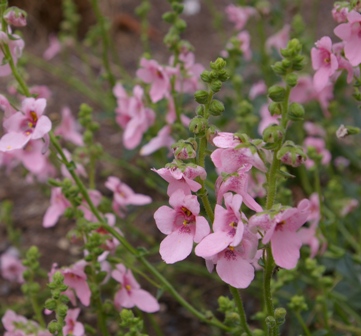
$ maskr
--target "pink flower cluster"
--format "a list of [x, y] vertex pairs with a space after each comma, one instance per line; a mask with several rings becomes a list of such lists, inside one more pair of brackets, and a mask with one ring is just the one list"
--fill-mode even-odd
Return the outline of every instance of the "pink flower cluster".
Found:
[[[236, 134], [219, 132], [213, 139], [213, 144], [219, 147], [210, 155], [219, 175], [215, 186], [217, 203], [214, 212], [213, 232], [211, 232], [209, 224], [205, 218], [200, 215], [200, 205], [195, 194], [201, 189], [200, 179], [204, 180], [207, 172], [201, 167], [191, 164], [182, 164], [176, 161], [163, 168], [154, 171], [169, 183], [168, 188], [169, 202], [172, 207], [162, 206], [155, 212], [154, 217], [158, 229], [167, 236], [160, 244], [160, 253], [163, 260], [167, 263], [173, 263], [183, 260], [191, 254], [195, 242], [195, 254], [205, 259], [208, 270], [212, 271], [215, 265], [218, 274], [223, 281], [237, 288], [243, 288], [248, 287], [254, 277], [255, 266], [261, 255], [258, 251], [259, 239], [265, 244], [270, 243], [276, 264], [282, 267], [290, 269], [296, 266], [302, 241], [298, 234], [298, 230], [309, 219], [309, 200], [302, 200], [296, 208], [278, 207], [272, 216], [269, 211], [263, 212], [262, 208], [251, 195], [248, 184], [252, 167], [256, 168], [259, 174], [266, 172], [266, 167], [259, 154], [243, 144], [242, 140]], [[248, 220], [246, 216], [241, 209], [242, 204], [257, 213]], [[258, 178], [261, 183], [265, 180]], [[252, 179], [253, 184], [258, 183]], [[310, 242], [305, 238], [305, 243]], [[267, 157], [265, 152], [263, 157]]]

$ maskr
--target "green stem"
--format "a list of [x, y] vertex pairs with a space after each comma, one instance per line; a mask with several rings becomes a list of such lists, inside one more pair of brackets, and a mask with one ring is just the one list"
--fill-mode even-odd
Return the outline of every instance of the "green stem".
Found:
[[235, 301], [238, 311], [240, 318], [240, 323], [244, 331], [248, 336], [252, 336], [252, 333], [247, 323], [246, 315], [243, 304], [240, 294], [239, 290], [231, 286], [229, 286], [230, 291]]
[[307, 326], [304, 322], [299, 312], [295, 312], [295, 316], [296, 314], [297, 319], [302, 327], [306, 336], [311, 336], [311, 334]]
[[39, 305], [37, 300], [37, 296], [35, 295], [31, 295], [30, 298], [31, 303], [33, 310], [35, 314], [36, 319], [42, 328], [46, 328], [46, 324], [42, 314], [42, 310]]
[[5, 58], [7, 61], [12, 71], [13, 75], [18, 83], [22, 91], [22, 94], [26, 96], [26, 97], [30, 97], [31, 95], [29, 90], [26, 84], [18, 71], [18, 70], [13, 60], [10, 50], [9, 46], [7, 44], [3, 44], [2, 47], [4, 54]]
[[352, 326], [345, 325], [342, 323], [335, 321], [330, 321], [331, 325], [338, 329], [350, 332], [355, 335], [361, 335], [361, 328], [359, 328]]
[[272, 207], [274, 203], [276, 194], [276, 175], [279, 168], [280, 162], [277, 158], [278, 149], [274, 153], [272, 163], [267, 178], [268, 185], [268, 189], [266, 205], [266, 210], [270, 210]]
[[110, 67], [109, 57], [108, 53], [110, 44], [109, 35], [106, 28], [105, 23], [105, 19], [101, 12], [98, 1], [96, 0], [91, 0], [92, 7], [96, 17], [101, 30], [102, 42], [103, 46], [102, 55], [103, 64], [107, 74], [107, 78], [112, 89], [115, 85], [116, 81]]

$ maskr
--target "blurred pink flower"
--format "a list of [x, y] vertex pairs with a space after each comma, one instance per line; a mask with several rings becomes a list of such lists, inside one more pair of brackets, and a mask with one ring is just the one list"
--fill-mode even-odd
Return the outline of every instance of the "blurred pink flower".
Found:
[[348, 23], [343, 23], [336, 27], [334, 30], [335, 35], [342, 39], [345, 45], [344, 50], [346, 58], [349, 60], [352, 66], [358, 66], [361, 62], [361, 14], [353, 10], [347, 14]]
[[122, 308], [132, 308], [135, 306], [141, 310], [148, 313], [152, 313], [157, 311], [160, 309], [158, 301], [151, 294], [144, 290], [140, 288], [140, 286], [129, 269], [127, 270], [123, 264], [116, 265], [116, 269], [112, 271], [112, 277], [122, 285], [120, 289], [116, 293], [114, 300], [115, 307], [120, 310]]
[[272, 48], [276, 49], [279, 53], [280, 49], [282, 49], [286, 47], [288, 42], [290, 38], [289, 36], [290, 34], [290, 25], [286, 24], [281, 30], [267, 38], [266, 43], [266, 49], [271, 52]]
[[83, 324], [77, 321], [80, 312], [80, 308], [75, 308], [77, 309], [69, 309], [65, 318], [65, 325], [62, 330], [63, 334], [65, 335], [80, 336], [84, 336], [85, 331], [84, 328]]
[[82, 136], [80, 132], [80, 126], [72, 115], [71, 111], [68, 107], [64, 107], [61, 112], [62, 116], [62, 118], [61, 122], [57, 127], [54, 132], [55, 135], [58, 135], [78, 146], [83, 146], [84, 144]]
[[[11, 55], [15, 64], [17, 63], [18, 58], [20, 58], [22, 54], [22, 51], [25, 45], [23, 40], [17, 35], [12, 35], [11, 32], [10, 27], [7, 35], [4, 31], [0, 31], [0, 44], [7, 44], [10, 50]], [[0, 77], [5, 76], [11, 74], [11, 69], [9, 65], [5, 62], [4, 61], [4, 55], [2, 51], [2, 48], [0, 48]], [[0, 23], [0, 27], [1, 29], [1, 25]]]
[[267, 91], [267, 87], [264, 81], [262, 80], [261, 80], [251, 86], [249, 93], [249, 97], [252, 101], [253, 100], [258, 96], [266, 93]]
[[49, 44], [48, 48], [44, 51], [43, 56], [44, 59], [49, 61], [50, 60], [53, 58], [61, 51], [62, 47], [62, 46], [59, 40], [56, 35], [52, 34], [49, 37]]
[[0, 260], [0, 270], [1, 276], [5, 279], [13, 282], [22, 283], [24, 282], [23, 275], [25, 268], [22, 264], [21, 260], [19, 259], [19, 255], [18, 251], [14, 248], [10, 248], [2, 254], [1, 253]]
[[242, 7], [231, 4], [226, 7], [225, 11], [229, 21], [235, 24], [235, 29], [239, 31], [243, 29], [247, 22], [250, 17], [256, 15], [257, 13], [256, 9], [252, 7]]
[[[326, 148], [325, 142], [323, 139], [319, 138], [311, 137], [307, 137], [304, 141], [304, 146], [307, 152], [307, 147], [311, 147], [315, 148], [316, 152], [320, 155], [322, 156], [321, 163], [324, 165], [328, 165], [331, 160], [331, 154]], [[305, 165], [307, 169], [309, 169], [315, 165], [314, 161], [309, 158], [305, 161]]]
[[119, 217], [125, 217], [126, 210], [126, 206], [131, 205], [143, 205], [151, 203], [152, 201], [151, 197], [141, 194], [136, 194], [129, 186], [122, 182], [121, 182], [119, 178], [113, 176], [109, 176], [105, 184], [105, 186], [114, 193], [113, 198], [113, 210], [117, 213]]
[[59, 219], [60, 216], [64, 213], [66, 209], [70, 207], [71, 205], [70, 203], [62, 193], [60, 186], [55, 188], [52, 188], [50, 204], [43, 218], [43, 227], [47, 228], [51, 227], [55, 225]]

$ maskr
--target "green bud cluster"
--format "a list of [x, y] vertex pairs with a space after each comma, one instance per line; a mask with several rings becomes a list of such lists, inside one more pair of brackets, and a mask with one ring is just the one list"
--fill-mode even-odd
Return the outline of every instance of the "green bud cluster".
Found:
[[[140, 336], [146, 336], [148, 335], [142, 333], [143, 329], [144, 322], [143, 321], [140, 317], [135, 317], [132, 311], [127, 309], [123, 309], [120, 313], [120, 319], [121, 321], [119, 325], [123, 330], [121, 331], [121, 335], [127, 336], [131, 336], [135, 335]], [[124, 331], [128, 329], [128, 332]]]
[[297, 83], [297, 76], [292, 72], [302, 70], [304, 66], [304, 56], [301, 55], [302, 47], [301, 43], [297, 39], [293, 39], [289, 41], [287, 46], [285, 49], [281, 49], [281, 55], [283, 56], [283, 60], [275, 63], [272, 67], [275, 73], [280, 76], [286, 76], [286, 82], [290, 87], [294, 87]]
[[227, 71], [225, 70], [226, 62], [222, 58], [218, 58], [215, 62], [210, 62], [210, 70], [203, 71], [200, 76], [203, 82], [208, 86], [209, 90], [199, 90], [195, 92], [194, 97], [197, 103], [202, 105], [197, 107], [196, 112], [197, 116], [191, 120], [189, 127], [190, 131], [200, 136], [204, 136], [209, 128], [208, 119], [210, 115], [219, 116], [224, 112], [225, 108], [223, 103], [217, 99], [213, 99], [214, 94], [220, 91], [223, 82], [225, 82], [229, 77]]
[[270, 149], [278, 149], [280, 146], [282, 142], [284, 135], [284, 130], [281, 126], [273, 124], [273, 125], [268, 126], [263, 132], [263, 139], [266, 143], [267, 144], [263, 147], [265, 148]]
[[182, 13], [184, 8], [183, 4], [179, 1], [175, 0], [169, 0], [172, 10], [168, 12], [164, 13], [162, 17], [165, 22], [172, 24], [168, 32], [164, 38], [164, 42], [170, 50], [174, 51], [179, 52], [184, 44], [190, 45], [185, 41], [181, 40], [180, 36], [186, 29], [187, 25], [185, 21], [179, 17]]
[[51, 298], [47, 299], [44, 306], [47, 309], [55, 312], [56, 316], [56, 319], [51, 321], [48, 325], [48, 329], [51, 333], [56, 334], [60, 332], [65, 324], [65, 318], [67, 314], [68, 308], [67, 304], [69, 300], [67, 296], [62, 294], [62, 292], [66, 291], [68, 287], [64, 283], [64, 275], [58, 271], [53, 274], [52, 281], [48, 285], [51, 291]]
[[305, 301], [305, 297], [301, 295], [296, 295], [292, 297], [290, 302], [288, 305], [288, 307], [296, 312], [300, 312], [308, 309], [308, 307]]
[[63, 21], [61, 22], [60, 29], [61, 29], [60, 36], [62, 40], [69, 38], [76, 39], [77, 37], [77, 31], [79, 23], [81, 18], [77, 11], [77, 7], [74, 0], [64, 0], [62, 1], [63, 17]]

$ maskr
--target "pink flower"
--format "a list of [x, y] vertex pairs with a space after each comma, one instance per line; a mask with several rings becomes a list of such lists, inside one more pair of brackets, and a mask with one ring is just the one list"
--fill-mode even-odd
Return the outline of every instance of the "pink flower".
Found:
[[341, 216], [344, 217], [351, 212], [358, 208], [359, 204], [359, 201], [356, 199], [350, 198], [352, 199], [347, 199], [344, 203], [340, 213]]
[[77, 309], [69, 309], [65, 318], [65, 326], [64, 326], [62, 331], [64, 335], [81, 336], [83, 336], [85, 332], [83, 324], [77, 321], [80, 312], [80, 308], [75, 308]]
[[61, 272], [64, 276], [64, 284], [68, 286], [68, 291], [69, 289], [74, 290], [76, 295], [79, 299], [82, 304], [89, 307], [90, 302], [91, 292], [89, 286], [87, 282], [87, 277], [84, 271], [86, 264], [86, 260], [80, 260], [74, 264], [70, 267], [62, 269]]
[[[246, 229], [243, 234], [242, 241], [235, 246], [229, 245], [225, 247], [221, 248], [220, 243], [223, 238], [214, 236], [216, 233], [210, 235], [203, 239], [200, 244], [198, 244], [195, 250], [196, 255], [200, 256], [206, 259], [207, 269], [211, 272], [215, 264], [217, 273], [223, 281], [236, 288], [247, 288], [254, 278], [254, 268], [252, 264], [256, 255], [258, 240], [257, 236]], [[217, 246], [212, 246], [213, 242]]]
[[70, 207], [71, 205], [70, 203], [62, 193], [61, 189], [62, 188], [58, 187], [56, 188], [52, 188], [51, 196], [50, 205], [45, 214], [43, 220], [43, 227], [47, 228], [51, 227], [55, 225], [59, 219], [60, 216], [64, 213], [66, 209]]
[[[0, 44], [7, 44], [9, 47], [11, 55], [15, 64], [17, 63], [18, 58], [20, 58], [24, 47], [24, 41], [17, 35], [12, 35], [11, 32], [10, 27], [7, 35], [4, 31], [0, 31]], [[0, 77], [5, 76], [11, 74], [11, 70], [10, 66], [6, 62], [4, 65], [4, 55], [1, 49], [0, 50]]]
[[24, 282], [23, 275], [24, 270], [26, 269], [22, 264], [21, 260], [19, 259], [18, 252], [15, 248], [10, 248], [0, 256], [0, 268], [1, 276], [5, 279], [13, 282], [22, 283]]
[[78, 146], [83, 146], [84, 144], [82, 136], [79, 131], [80, 130], [80, 126], [77, 122], [72, 115], [70, 110], [68, 107], [64, 107], [61, 112], [62, 116], [62, 120], [61, 122], [55, 130], [54, 133], [56, 135], [62, 136], [64, 139], [69, 141]]
[[31, 140], [36, 140], [45, 137], [50, 130], [52, 125], [50, 119], [46, 116], [43, 115], [46, 104], [46, 100], [41, 98], [39, 99], [27, 98], [23, 100], [22, 107], [22, 112], [18, 112], [13, 115], [4, 121], [4, 127], [8, 133], [3, 136], [0, 141], [0, 151], [7, 151], [22, 148]]
[[6, 119], [15, 114], [16, 112], [12, 106], [10, 104], [6, 97], [0, 94], [0, 108], [4, 113], [4, 119]]
[[[201, 64], [195, 63], [195, 54], [187, 50], [185, 50], [180, 53], [179, 58], [180, 63], [181, 61], [181, 69], [176, 76], [175, 89], [179, 92], [185, 93], [189, 93], [193, 94], [200, 87], [199, 78], [200, 75], [204, 69], [204, 68]], [[170, 64], [173, 64], [174, 60], [174, 57], [171, 57]], [[171, 71], [171, 75], [173, 74]]]
[[160, 309], [159, 304], [155, 298], [151, 294], [144, 290], [140, 288], [140, 286], [129, 269], [127, 270], [124, 265], [118, 264], [115, 270], [112, 271], [112, 277], [122, 285], [120, 290], [116, 294], [114, 299], [114, 303], [117, 309], [126, 308], [132, 308], [135, 306], [141, 310], [148, 313], [152, 313], [157, 311]]
[[143, 135], [155, 121], [155, 114], [153, 110], [146, 108], [143, 102], [143, 89], [138, 85], [133, 88], [133, 97], [128, 97], [123, 87], [118, 83], [114, 88], [113, 92], [117, 99], [118, 106], [116, 110], [116, 122], [124, 129], [123, 142], [126, 149], [133, 149], [139, 145], [142, 139]]
[[49, 37], [49, 44], [48, 48], [44, 51], [43, 56], [44, 59], [49, 61], [50, 60], [53, 58], [61, 51], [62, 47], [62, 46], [59, 40], [56, 35], [52, 34]]
[[289, 208], [283, 209], [277, 214], [272, 217], [267, 213], [257, 214], [251, 217], [249, 221], [249, 227], [252, 232], [256, 232], [259, 230], [265, 231], [262, 242], [266, 244], [270, 242], [275, 263], [279, 266], [286, 269], [291, 269], [295, 267], [300, 255], [299, 251], [302, 244], [301, 240], [297, 233], [301, 226], [306, 222], [309, 215], [309, 201], [305, 199], [299, 203], [297, 208]]
[[[28, 336], [26, 335], [33, 336], [35, 335], [40, 336], [51, 336], [53, 335], [46, 330], [41, 329], [39, 325], [35, 321], [29, 320], [22, 316], [17, 314], [11, 310], [7, 310], [2, 319], [2, 323], [6, 331], [4, 336]], [[31, 332], [31, 334], [28, 333]]]
[[325, 129], [315, 123], [307, 121], [303, 124], [304, 129], [309, 136], [316, 136], [325, 137], [326, 135]]
[[199, 176], [203, 181], [206, 177], [206, 172], [204, 168], [200, 166], [192, 165], [187, 165], [186, 167], [181, 169], [175, 166], [172, 166], [168, 168], [162, 168], [157, 170], [153, 168], [151, 169], [161, 176], [165, 180], [169, 183], [167, 191], [168, 196], [171, 196], [174, 192], [178, 190], [183, 190], [184, 194], [189, 194], [197, 191], [201, 188], [201, 184], [193, 180]]
[[27, 22], [26, 21], [26, 12], [16, 7], [9, 7], [6, 11], [3, 17], [6, 22], [10, 25], [17, 27], [22, 27], [26, 26]]
[[120, 181], [120, 179], [116, 177], [110, 176], [104, 185], [114, 193], [113, 204], [113, 208], [116, 213], [121, 217], [125, 217], [126, 207], [128, 205], [143, 205], [151, 203], [152, 199], [148, 196], [141, 194], [136, 194], [129, 186], [124, 183]]
[[140, 151], [140, 155], [145, 156], [149, 155], [161, 148], [166, 147], [170, 148], [171, 145], [175, 142], [171, 135], [171, 126], [169, 125], [165, 125], [164, 127], [160, 129], [157, 135], [157, 136], [150, 140], [147, 144], [142, 147]]
[[211, 154], [211, 158], [219, 174], [224, 173], [230, 174], [235, 172], [246, 163], [251, 165], [264, 172], [267, 170], [263, 162], [256, 151], [254, 154], [249, 147], [242, 147], [242, 142], [239, 138], [234, 135], [232, 140], [230, 139], [231, 133], [221, 132], [213, 139], [213, 143], [217, 146], [222, 148], [217, 149]]
[[258, 127], [258, 133], [262, 135], [264, 130], [269, 126], [273, 124], [279, 124], [279, 120], [280, 116], [278, 115], [271, 115], [268, 109], [268, 105], [266, 104], [265, 104], [261, 106], [260, 112], [261, 120]]
[[252, 101], [253, 100], [258, 96], [266, 93], [267, 91], [267, 87], [264, 81], [262, 80], [252, 85], [249, 92], [249, 97]]
[[150, 95], [152, 102], [156, 103], [164, 97], [168, 96], [170, 88], [170, 78], [168, 72], [154, 60], [149, 60], [142, 58], [140, 62], [141, 68], [137, 70], [136, 74], [138, 78], [139, 78], [146, 83], [151, 84]]
[[225, 193], [224, 197], [226, 209], [217, 204], [215, 208], [215, 216], [213, 226], [214, 233], [212, 233], [205, 237], [197, 246], [195, 250], [196, 255], [206, 258], [210, 257], [222, 251], [229, 246], [235, 247], [240, 244], [245, 229], [244, 222], [248, 222], [246, 216], [241, 212], [242, 196], [238, 195], [234, 195], [231, 193]]
[[328, 36], [324, 36], [318, 41], [315, 44], [317, 48], [311, 48], [311, 56], [313, 69], [316, 70], [313, 80], [314, 86], [317, 91], [321, 91], [326, 86], [328, 82], [330, 77], [335, 73], [338, 68], [338, 63], [337, 58], [332, 52], [332, 41]]
[[269, 37], [266, 41], [266, 48], [269, 52], [273, 48], [279, 51], [282, 49], [286, 47], [289, 40], [290, 29], [290, 25], [286, 24], [282, 29], [273, 35]]
[[337, 23], [342, 23], [347, 22], [347, 16], [348, 12], [349, 12], [347, 7], [340, 8], [340, 6], [336, 4], [332, 10], [332, 15], [334, 19]]
[[251, 164], [245, 164], [238, 169], [236, 173], [230, 174], [226, 176], [220, 176], [217, 178], [215, 187], [216, 191], [217, 199], [217, 203], [220, 204], [224, 194], [229, 191], [232, 191], [242, 196], [243, 197], [243, 201], [247, 207], [257, 212], [262, 212], [262, 207], [252, 198], [248, 192], [248, 185], [249, 175], [248, 173], [252, 167]]
[[[321, 138], [307, 137], [304, 141], [304, 146], [307, 150], [308, 147], [313, 147], [316, 151], [318, 154], [322, 156], [321, 163], [324, 165], [328, 165], [331, 160], [331, 153], [326, 149], [325, 145], [325, 141]], [[307, 159], [305, 163], [306, 168], [309, 169], [315, 165], [314, 161], [310, 159]]]
[[343, 23], [336, 27], [334, 30], [335, 35], [342, 39], [345, 44], [344, 50], [346, 58], [349, 60], [352, 66], [358, 66], [361, 62], [361, 14], [353, 10], [351, 12], [347, 13], [347, 17], [348, 23]]
[[209, 234], [210, 230], [207, 220], [203, 216], [198, 216], [200, 211], [200, 206], [197, 200], [197, 197], [192, 195], [186, 195], [183, 190], [176, 190], [170, 197], [169, 202], [173, 209], [167, 206], [162, 206], [155, 212], [154, 217], [158, 229], [168, 236], [160, 243], [160, 253], [162, 258], [166, 263], [171, 264], [184, 259], [191, 253], [193, 246], [193, 242], [199, 243], [205, 236]]
[[255, 9], [252, 7], [242, 7], [231, 4], [226, 7], [225, 11], [229, 21], [235, 24], [235, 29], [238, 30], [242, 30], [246, 24], [249, 18], [257, 13]]

